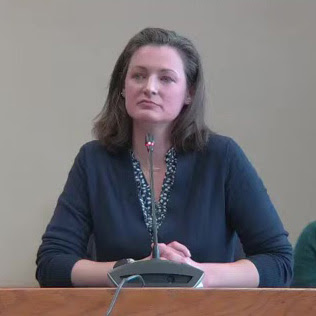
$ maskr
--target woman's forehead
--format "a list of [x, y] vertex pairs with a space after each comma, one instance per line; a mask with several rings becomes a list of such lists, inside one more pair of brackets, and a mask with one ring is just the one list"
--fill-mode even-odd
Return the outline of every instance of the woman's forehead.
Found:
[[179, 72], [183, 72], [183, 62], [181, 56], [175, 48], [168, 46], [143, 46], [136, 51], [133, 55], [130, 62], [129, 67], [131, 69], [139, 68], [148, 69], [154, 69], [167, 71], [169, 70]]

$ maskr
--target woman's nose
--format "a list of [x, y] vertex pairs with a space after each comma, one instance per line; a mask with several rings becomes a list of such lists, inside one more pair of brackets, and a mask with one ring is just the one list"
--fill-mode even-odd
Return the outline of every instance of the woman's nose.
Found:
[[156, 80], [154, 77], [149, 77], [147, 81], [146, 80], [145, 89], [144, 91], [147, 96], [154, 95], [158, 93], [158, 88]]

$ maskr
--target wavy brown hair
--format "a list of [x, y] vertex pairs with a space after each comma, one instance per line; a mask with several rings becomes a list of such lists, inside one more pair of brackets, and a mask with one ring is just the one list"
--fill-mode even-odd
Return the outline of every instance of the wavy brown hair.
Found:
[[123, 90], [126, 76], [130, 61], [134, 53], [140, 48], [147, 45], [156, 46], [168, 46], [176, 49], [183, 60], [187, 86], [191, 94], [191, 105], [184, 105], [180, 113], [173, 123], [171, 134], [171, 142], [177, 151], [201, 150], [205, 145], [210, 134], [210, 131], [204, 121], [205, 93], [205, 85], [200, 56], [193, 44], [190, 40], [177, 34], [176, 32], [159, 28], [145, 28], [134, 36], [130, 40], [119, 57], [113, 70], [110, 81], [108, 95], [104, 107], [98, 115], [95, 120], [93, 132], [97, 139], [101, 141], [107, 148], [110, 152], [116, 152], [122, 149], [130, 148], [132, 144], [132, 119], [128, 114], [125, 107], [125, 101], [121, 94]]

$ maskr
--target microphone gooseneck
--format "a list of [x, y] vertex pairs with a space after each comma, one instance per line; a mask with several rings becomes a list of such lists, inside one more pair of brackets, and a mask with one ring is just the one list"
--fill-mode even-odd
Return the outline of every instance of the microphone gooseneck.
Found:
[[148, 133], [145, 138], [145, 145], [147, 149], [149, 157], [150, 185], [151, 196], [152, 218], [153, 240], [153, 255], [152, 255], [154, 259], [160, 259], [160, 254], [158, 244], [157, 224], [156, 213], [155, 193], [154, 188], [153, 164], [154, 139], [153, 135], [149, 133]]

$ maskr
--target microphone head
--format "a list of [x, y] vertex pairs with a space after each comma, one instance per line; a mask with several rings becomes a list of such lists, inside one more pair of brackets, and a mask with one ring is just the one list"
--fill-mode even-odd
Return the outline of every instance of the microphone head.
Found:
[[148, 152], [149, 150], [153, 151], [154, 143], [154, 138], [152, 134], [148, 133], [147, 132], [145, 139], [145, 147], [146, 145]]

